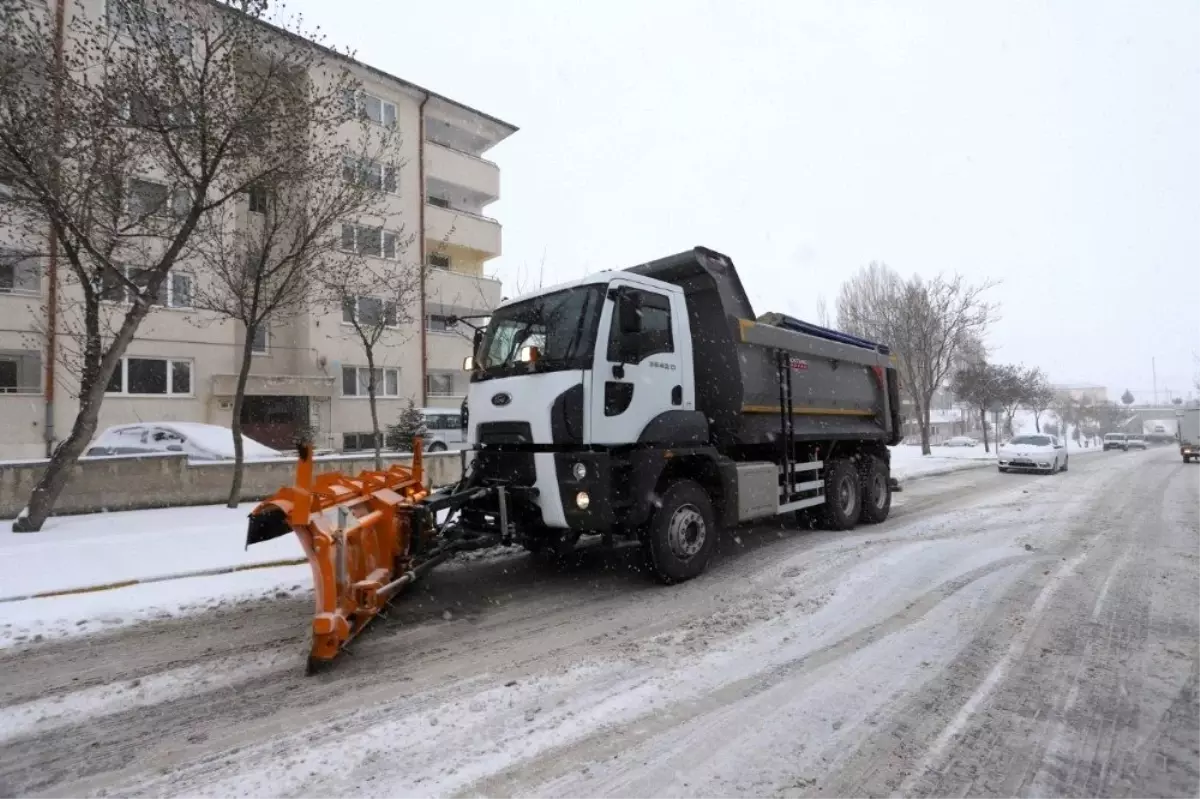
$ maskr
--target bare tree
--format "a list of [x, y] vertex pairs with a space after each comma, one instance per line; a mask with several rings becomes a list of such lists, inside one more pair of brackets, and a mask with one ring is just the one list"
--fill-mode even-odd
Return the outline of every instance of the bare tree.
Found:
[[998, 392], [999, 380], [995, 367], [983, 362], [969, 365], [955, 373], [952, 382], [952, 389], [957, 398], [979, 414], [985, 452], [990, 452], [988, 434], [987, 412], [995, 403]]
[[1029, 393], [1041, 372], [1037, 369], [1013, 366], [1000, 366], [1000, 370], [1002, 375], [998, 402], [1004, 413], [1006, 435], [1015, 435], [1014, 422], [1015, 416], [1020, 407], [1027, 404]]
[[[360, 347], [367, 364], [363, 380], [369, 403], [376, 468], [382, 468], [383, 436], [378, 414], [377, 397], [381, 387], [380, 382], [388, 379], [381, 360], [382, 348], [399, 347], [411, 337], [411, 327], [417, 322], [419, 334], [423, 334], [423, 320], [419, 319], [422, 294], [428, 273], [428, 265], [408, 262], [403, 258], [415, 238], [401, 230], [388, 234], [393, 236], [394, 258], [376, 255], [374, 251], [366, 252], [356, 243], [354, 250], [329, 257], [313, 272], [312, 302], [328, 312], [341, 315], [341, 320], [349, 326], [349, 335]], [[378, 225], [360, 224], [354, 226], [356, 231], [370, 231], [382, 226], [383, 220], [379, 220]]]
[[1056, 396], [1055, 390], [1041, 372], [1035, 369], [1031, 379], [1025, 387], [1025, 396], [1023, 400], [1024, 404], [1033, 412], [1035, 421], [1035, 429], [1038, 433], [1042, 432], [1041, 419], [1043, 413], [1052, 406]]
[[883, 263], [871, 263], [842, 286], [836, 303], [840, 329], [888, 344], [896, 353], [903, 384], [912, 400], [918, 417], [923, 454], [930, 454], [930, 412], [934, 394], [946, 386], [956, 357], [966, 341], [980, 337], [994, 316], [994, 307], [984, 300], [984, 293], [995, 284], [989, 281], [973, 286], [958, 276], [947, 278], [940, 275], [927, 281], [917, 275], [906, 281]]
[[0, 0], [0, 169], [16, 200], [3, 212], [30, 254], [65, 263], [66, 281], [59, 301], [79, 318], [79, 329], [63, 338], [73, 342], [79, 409], [71, 430], [54, 452], [14, 529], [29, 531], [40, 529], [97, 426], [101, 404], [127, 348], [145, 317], [170, 288], [171, 269], [194, 254], [193, 239], [205, 217], [260, 182], [279, 179], [305, 163], [309, 141], [335, 135], [347, 115], [342, 93], [353, 82], [345, 66], [306, 37], [297, 20], [270, 18], [263, 1], [178, 3], [167, 0], [109, 0], [102, 18], [81, 10], [64, 23], [41, 0]]
[[[378, 211], [386, 195], [381, 182], [360, 179], [356, 171], [345, 175], [345, 164], [394, 163], [399, 160], [398, 137], [394, 127], [380, 129], [364, 117], [357, 124], [356, 146], [337, 139], [313, 140], [305, 154], [306, 163], [292, 165], [287, 172], [269, 176], [249, 189], [245, 204], [229, 203], [205, 218], [196, 244], [199, 279], [194, 290], [194, 308], [241, 324], [244, 331], [233, 401], [231, 426], [236, 460], [227, 503], [232, 509], [240, 502], [244, 463], [242, 415], [255, 344], [261, 334], [268, 334], [270, 323], [303, 309], [313, 285], [312, 272], [343, 247], [348, 236], [352, 247], [356, 235], [377, 237], [373, 247], [384, 255], [397, 256], [395, 235], [380, 228], [357, 228], [348, 221]], [[246, 221], [238, 225], [238, 215], [245, 215]]]
[[818, 295], [816, 302], [816, 311], [817, 323], [821, 326], [828, 328], [832, 327], [834, 323], [831, 315], [826, 297], [823, 295]]

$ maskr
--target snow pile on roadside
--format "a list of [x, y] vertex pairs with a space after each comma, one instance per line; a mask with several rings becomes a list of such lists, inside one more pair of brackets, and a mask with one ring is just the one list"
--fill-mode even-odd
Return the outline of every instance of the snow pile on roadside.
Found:
[[[295, 536], [286, 536], [245, 549], [246, 517], [252, 504], [233, 509], [215, 506], [129, 511], [52, 518], [41, 533], [14, 534], [10, 522], [0, 523], [0, 599], [207, 570], [302, 559], [304, 554]], [[154, 619], [161, 619], [261, 597], [284, 597], [311, 591], [311, 576], [308, 564], [257, 569], [194, 579], [176, 579], [89, 593], [15, 601], [0, 601], [0, 648], [35, 640], [86, 634]]]
[[[247, 517], [254, 504], [248, 503], [234, 509], [218, 506], [173, 508], [53, 517], [39, 533], [12, 533], [11, 522], [0, 522], [0, 599], [10, 597], [224, 567], [271, 563], [305, 557], [298, 540], [291, 534], [245, 549]], [[45, 564], [49, 568], [30, 568], [30, 564]]]
[[937, 446], [931, 447], [931, 454], [927, 456], [922, 455], [920, 446], [904, 445], [890, 447], [892, 455], [891, 466], [892, 476], [902, 481], [916, 478], [948, 473], [964, 469], [977, 468], [995, 463], [996, 457], [994, 447], [986, 453], [982, 445], [971, 447], [953, 447]]

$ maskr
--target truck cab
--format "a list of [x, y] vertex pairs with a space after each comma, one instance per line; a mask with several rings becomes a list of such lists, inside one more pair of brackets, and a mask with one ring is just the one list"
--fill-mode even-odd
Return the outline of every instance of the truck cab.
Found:
[[[481, 448], [471, 459], [471, 467], [482, 479], [510, 480], [523, 526], [569, 529], [599, 528], [611, 524], [608, 448], [633, 445], [665, 427], [664, 443], [686, 443], [671, 434], [686, 427], [679, 414], [696, 414], [691, 334], [683, 293], [677, 286], [631, 273], [606, 272], [498, 307], [480, 338], [471, 362], [466, 441]], [[693, 437], [701, 431], [703, 419], [692, 419]]]

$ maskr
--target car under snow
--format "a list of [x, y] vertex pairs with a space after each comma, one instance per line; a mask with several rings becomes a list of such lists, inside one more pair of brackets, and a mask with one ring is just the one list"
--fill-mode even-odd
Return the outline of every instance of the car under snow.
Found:
[[[171, 453], [186, 454], [190, 460], [207, 461], [233, 460], [235, 456], [232, 431], [224, 426], [185, 422], [156, 422], [113, 426], [106, 429], [94, 440], [85, 452], [85, 457], [134, 456]], [[286, 457], [280, 452], [242, 435], [244, 459], [248, 461]]]

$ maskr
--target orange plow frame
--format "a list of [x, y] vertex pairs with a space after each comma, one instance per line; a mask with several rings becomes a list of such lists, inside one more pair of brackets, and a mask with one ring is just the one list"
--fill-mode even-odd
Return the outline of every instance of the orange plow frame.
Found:
[[[283, 533], [279, 526], [284, 524], [299, 537], [312, 570], [315, 602], [308, 670], [329, 662], [383, 610], [392, 597], [434, 564], [429, 559], [414, 571], [414, 554], [432, 545], [431, 540], [413, 541], [414, 507], [429, 494], [425, 486], [420, 440], [414, 446], [411, 468], [395, 465], [383, 471], [365, 471], [353, 478], [337, 473], [314, 474], [311, 445], [301, 445], [295, 485], [283, 488], [252, 510], [250, 544], [256, 524], [276, 530], [260, 540]], [[433, 537], [433, 525], [414, 525], [426, 536]]]

